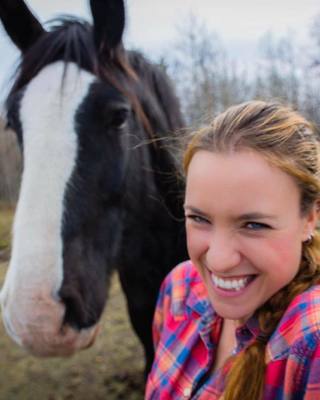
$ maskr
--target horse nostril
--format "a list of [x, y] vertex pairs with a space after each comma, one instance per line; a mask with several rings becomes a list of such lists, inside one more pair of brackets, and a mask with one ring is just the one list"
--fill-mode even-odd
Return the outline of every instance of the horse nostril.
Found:
[[65, 306], [65, 313], [63, 323], [69, 325], [73, 328], [79, 330], [83, 328], [89, 327], [89, 325], [85, 313], [86, 315], [83, 305], [79, 296], [72, 296], [61, 296], [63, 302]]
[[67, 298], [63, 298], [65, 299], [62, 299], [65, 305], [66, 309], [64, 317], [63, 324], [64, 326], [65, 324], [69, 325], [73, 328], [79, 330], [82, 328], [82, 323], [80, 322], [82, 315], [80, 307], [79, 307], [73, 299]]
[[99, 317], [96, 313], [92, 311], [89, 303], [87, 299], [83, 298], [79, 292], [71, 289], [64, 288], [60, 291], [59, 295], [65, 306], [65, 313], [64, 317], [63, 324], [69, 325], [73, 328], [77, 330], [88, 328], [96, 324]]

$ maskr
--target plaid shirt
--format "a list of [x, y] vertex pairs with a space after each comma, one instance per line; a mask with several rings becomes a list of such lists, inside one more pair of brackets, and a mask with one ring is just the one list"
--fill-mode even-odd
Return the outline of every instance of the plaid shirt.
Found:
[[[145, 400], [165, 400], [184, 399], [215, 400], [222, 395], [225, 383], [225, 376], [223, 368], [214, 373], [210, 373], [221, 331], [222, 319], [214, 311], [207, 297], [206, 291], [198, 272], [188, 260], [176, 267], [165, 279], [159, 297], [154, 320], [154, 342], [156, 349], [155, 361], [148, 379]], [[266, 360], [267, 364], [263, 400], [320, 400], [320, 286], [316, 285], [295, 298], [288, 308], [266, 347]], [[257, 321], [253, 316], [246, 324], [236, 330], [237, 347], [234, 353], [238, 353], [258, 336], [259, 330]]]

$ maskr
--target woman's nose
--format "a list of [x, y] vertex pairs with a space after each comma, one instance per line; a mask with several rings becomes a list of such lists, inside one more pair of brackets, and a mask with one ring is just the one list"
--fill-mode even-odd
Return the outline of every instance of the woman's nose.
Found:
[[239, 265], [241, 258], [241, 253], [237, 241], [230, 235], [222, 233], [217, 233], [213, 235], [208, 248], [206, 255], [206, 262], [207, 266], [212, 272], [216, 272], [223, 273], [228, 272]]

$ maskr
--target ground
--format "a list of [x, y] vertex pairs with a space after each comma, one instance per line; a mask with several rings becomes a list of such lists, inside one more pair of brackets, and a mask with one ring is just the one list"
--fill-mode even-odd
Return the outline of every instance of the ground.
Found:
[[[95, 344], [89, 349], [83, 351], [69, 358], [38, 359], [29, 355], [15, 344], [7, 335], [0, 320], [0, 400], [122, 400], [138, 400], [143, 399], [143, 353], [138, 341], [130, 326], [125, 308], [125, 302], [120, 288], [118, 279], [115, 275], [112, 283], [109, 300], [101, 322], [102, 330]], [[0, 284], [2, 285], [8, 262], [2, 261], [6, 252], [3, 245], [1, 250], [1, 236], [3, 244], [10, 229], [7, 224], [11, 222], [12, 212], [0, 207]], [[2, 222], [6, 220], [6, 225]]]

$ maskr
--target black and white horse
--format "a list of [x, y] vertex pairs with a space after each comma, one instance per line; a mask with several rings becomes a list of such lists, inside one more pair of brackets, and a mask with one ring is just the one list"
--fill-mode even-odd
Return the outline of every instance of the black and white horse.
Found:
[[106, 302], [108, 281], [113, 270], [117, 268], [126, 298], [132, 324], [144, 347], [148, 370], [153, 357], [151, 334], [151, 323], [159, 285], [169, 269], [186, 256], [181, 201], [181, 189], [175, 174], [175, 162], [162, 140], [183, 126], [177, 100], [163, 71], [150, 63], [138, 53], [125, 51], [122, 45], [122, 37], [125, 19], [123, 2], [119, 0], [90, 0], [94, 25], [69, 17], [55, 22], [47, 32], [21, 0], [0, 0], [0, 17], [9, 36], [23, 54], [14, 84], [6, 102], [8, 125], [16, 131], [23, 152], [24, 166], [21, 189], [14, 223], [12, 255], [1, 296], [4, 323], [8, 332], [15, 341], [37, 355], [67, 355], [90, 345], [96, 337], [98, 322]]

